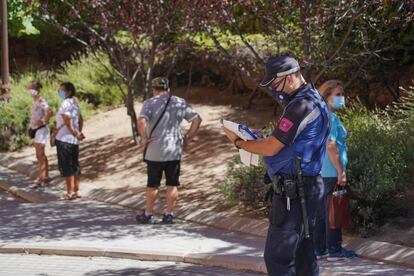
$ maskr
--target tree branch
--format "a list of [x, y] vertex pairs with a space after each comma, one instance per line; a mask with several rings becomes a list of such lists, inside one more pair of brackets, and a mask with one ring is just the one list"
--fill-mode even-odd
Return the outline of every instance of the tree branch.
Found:
[[354, 26], [355, 21], [360, 15], [361, 8], [355, 13], [354, 13], [350, 23], [347, 31], [339, 46], [326, 62], [324, 64], [322, 69], [317, 75], [313, 81], [315, 84], [319, 79], [326, 71], [334, 59], [339, 53], [345, 44], [345, 43], [348, 39], [348, 38], [351, 33]]

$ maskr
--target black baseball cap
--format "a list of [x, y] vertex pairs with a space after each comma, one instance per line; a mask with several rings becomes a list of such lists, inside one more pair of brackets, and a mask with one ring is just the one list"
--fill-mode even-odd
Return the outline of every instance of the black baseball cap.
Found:
[[272, 81], [278, 77], [286, 76], [299, 71], [300, 70], [300, 66], [298, 62], [295, 58], [288, 56], [279, 56], [275, 57], [271, 57], [266, 63], [265, 68], [265, 78], [261, 81], [260, 86], [268, 86]]

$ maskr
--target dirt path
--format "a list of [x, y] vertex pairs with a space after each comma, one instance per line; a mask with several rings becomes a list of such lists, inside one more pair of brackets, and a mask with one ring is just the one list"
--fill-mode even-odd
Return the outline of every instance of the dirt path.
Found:
[[[190, 144], [189, 150], [183, 156], [179, 204], [187, 204], [209, 209], [218, 210], [228, 209], [224, 204], [224, 199], [218, 188], [218, 183], [223, 180], [227, 169], [227, 163], [237, 152], [224, 136], [218, 124], [219, 119], [223, 117], [245, 123], [257, 128], [261, 127], [271, 119], [272, 109], [270, 98], [260, 100], [266, 104], [260, 104], [247, 111], [221, 104], [224, 103], [240, 104], [247, 101], [247, 96], [242, 97], [225, 95], [221, 97], [219, 91], [195, 89], [191, 95], [190, 104], [201, 115], [203, 122], [198, 134]], [[144, 192], [146, 185], [146, 165], [142, 160], [142, 148], [134, 144], [131, 135], [130, 120], [123, 106], [109, 111], [96, 114], [86, 121], [84, 132], [87, 139], [80, 145], [80, 160], [82, 168], [82, 182], [87, 182], [102, 189], [120, 190], [129, 190], [140, 194]], [[54, 148], [46, 147], [51, 169], [57, 171], [56, 153]], [[33, 148], [27, 147], [13, 154], [16, 157], [26, 157], [33, 156]], [[175, 94], [185, 97], [189, 95], [182, 91], [176, 91]], [[246, 210], [234, 208], [235, 212], [246, 214]], [[141, 108], [141, 103], [135, 105], [137, 113]], [[184, 129], [188, 128], [190, 124], [184, 123]], [[160, 197], [164, 197], [163, 192]]]
[[[237, 153], [233, 146], [227, 141], [218, 125], [218, 120], [222, 117], [245, 123], [250, 126], [259, 128], [272, 119], [272, 101], [268, 98], [258, 99], [252, 109], [246, 110], [231, 106], [240, 106], [247, 102], [247, 96], [231, 95], [214, 90], [194, 89], [190, 97], [190, 103], [203, 119], [202, 127], [183, 158], [181, 183], [179, 204], [219, 211], [224, 210], [231, 211], [238, 215], [242, 215], [251, 217], [264, 216], [264, 212], [246, 209], [241, 206], [229, 207], [225, 205], [225, 200], [218, 188], [218, 184], [224, 179], [229, 159]], [[85, 129], [86, 140], [82, 143], [80, 155], [82, 170], [82, 182], [86, 182], [99, 188], [116, 192], [124, 190], [128, 190], [143, 195], [146, 184], [146, 165], [142, 160], [142, 148], [134, 144], [131, 137], [130, 120], [126, 113], [126, 109], [122, 107], [95, 115], [86, 122]], [[388, 224], [384, 226], [374, 239], [413, 247], [414, 227], [414, 219], [406, 221]], [[14, 158], [23, 158], [35, 161], [34, 150], [29, 146], [17, 152], [11, 153]], [[56, 154], [55, 148], [46, 147], [47, 153], [53, 175], [57, 175]], [[175, 94], [188, 98], [188, 94], [183, 91], [175, 91]], [[138, 113], [142, 105], [137, 103], [136, 108]], [[184, 129], [188, 128], [189, 124], [184, 124]], [[165, 196], [161, 191], [161, 200]]]

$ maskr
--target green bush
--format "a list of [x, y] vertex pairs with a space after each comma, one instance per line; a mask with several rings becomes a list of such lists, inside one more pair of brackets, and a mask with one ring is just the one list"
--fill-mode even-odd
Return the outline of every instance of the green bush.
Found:
[[[27, 137], [27, 133], [30, 126], [30, 120], [32, 100], [31, 96], [27, 93], [27, 84], [32, 80], [40, 80], [43, 86], [42, 90], [42, 94], [47, 100], [52, 110], [56, 113], [61, 101], [58, 96], [57, 92], [60, 82], [52, 72], [44, 71], [43, 72], [22, 74], [16, 78], [12, 79], [12, 96], [10, 100], [6, 101], [0, 101], [0, 150], [16, 150], [30, 143], [32, 141]], [[85, 118], [89, 117], [93, 111], [92, 106], [83, 101], [80, 101], [80, 106], [82, 113]]]
[[77, 88], [77, 97], [82, 100], [91, 104], [95, 107], [106, 106], [116, 106], [122, 103], [122, 95], [115, 81], [120, 81], [117, 76], [116, 72], [110, 64], [107, 56], [102, 53], [95, 55], [89, 53], [85, 53], [69, 61], [62, 64], [62, 69], [57, 75], [58, 79], [63, 80], [68, 80], [74, 83]]
[[408, 177], [409, 157], [414, 148], [411, 140], [402, 138], [409, 135], [405, 124], [397, 123], [396, 118], [383, 112], [372, 112], [361, 106], [350, 108], [343, 117], [344, 124], [349, 131], [348, 144], [349, 149], [348, 180], [354, 191], [359, 195], [360, 199], [352, 203], [353, 219], [355, 225], [363, 235], [374, 231], [388, 219], [394, 216], [401, 215], [408, 212], [398, 202], [407, 185]]
[[[410, 211], [403, 203], [404, 192], [408, 186], [414, 183], [410, 178], [414, 173], [413, 169], [414, 163], [414, 110], [413, 106], [414, 100], [414, 88], [401, 102], [384, 111], [371, 111], [359, 104], [353, 106], [340, 115], [349, 133], [347, 143], [349, 148], [348, 181], [359, 199], [351, 202], [354, 226], [363, 236], [371, 233], [388, 220], [396, 216], [408, 215]], [[220, 190], [225, 196], [229, 204], [241, 203], [249, 207], [256, 209], [263, 207], [261, 199], [265, 192], [265, 187], [262, 183], [263, 175], [265, 171], [264, 165], [261, 163], [259, 167], [248, 167], [241, 165], [239, 157], [235, 157], [229, 163], [229, 168], [225, 180], [220, 185]]]
[[239, 155], [233, 157], [229, 164], [225, 180], [219, 184], [219, 189], [225, 196], [228, 205], [234, 205], [241, 203], [246, 207], [255, 209], [259, 209], [265, 206], [264, 202], [264, 198], [268, 187], [263, 182], [263, 178], [266, 171], [264, 164], [260, 161], [259, 166], [252, 166], [248, 167], [241, 164]]
[[[28, 144], [31, 140], [27, 137], [27, 133], [29, 126], [32, 101], [30, 96], [27, 92], [27, 84], [32, 80], [40, 80], [43, 86], [42, 93], [47, 100], [52, 109], [56, 113], [61, 101], [58, 96], [57, 91], [61, 82], [66, 81], [73, 82], [77, 90], [80, 106], [84, 118], [88, 117], [98, 108], [102, 106], [118, 106], [122, 101], [122, 96], [113, 80], [115, 74], [108, 61], [103, 55], [94, 56], [90, 55], [82, 55], [77, 59], [73, 59], [69, 62], [62, 63], [62, 68], [58, 73], [51, 71], [43, 71], [26, 73], [13, 77], [12, 82], [12, 98], [7, 101], [0, 101], [0, 150], [15, 150]], [[106, 64], [109, 72], [102, 66], [102, 63]]]

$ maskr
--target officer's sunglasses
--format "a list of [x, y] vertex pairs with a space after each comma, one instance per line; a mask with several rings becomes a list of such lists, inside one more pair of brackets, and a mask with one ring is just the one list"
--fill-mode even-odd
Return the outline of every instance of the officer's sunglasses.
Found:
[[286, 80], [286, 77], [283, 78], [279, 81], [275, 83], [272, 82], [271, 88], [274, 90], [278, 90], [277, 89], [280, 85], [282, 82]]

